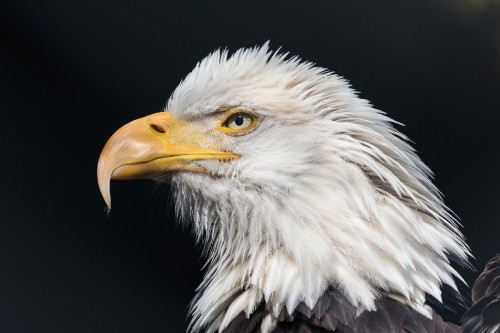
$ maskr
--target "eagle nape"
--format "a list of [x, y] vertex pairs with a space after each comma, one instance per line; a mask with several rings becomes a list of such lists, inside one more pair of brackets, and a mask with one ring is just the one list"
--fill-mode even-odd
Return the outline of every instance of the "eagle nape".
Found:
[[134, 121], [119, 129], [105, 145], [98, 163], [98, 183], [106, 204], [111, 207], [110, 179], [157, 178], [169, 173], [177, 217], [190, 227], [206, 248], [208, 264], [206, 274], [191, 307], [190, 332], [248, 333], [253, 332], [500, 332], [500, 254], [492, 260], [473, 288], [473, 305], [463, 318], [463, 326], [444, 321], [426, 302], [427, 295], [442, 303], [442, 285], [458, 292], [456, 281], [464, 281], [449, 261], [450, 255], [468, 268], [471, 254], [453, 216], [430, 178], [431, 172], [400, 133], [392, 125], [392, 120], [357, 95], [344, 79], [329, 71], [285, 54], [272, 53], [266, 44], [261, 47], [242, 49], [231, 55], [226, 51], [216, 51], [200, 62], [173, 92], [164, 111]]

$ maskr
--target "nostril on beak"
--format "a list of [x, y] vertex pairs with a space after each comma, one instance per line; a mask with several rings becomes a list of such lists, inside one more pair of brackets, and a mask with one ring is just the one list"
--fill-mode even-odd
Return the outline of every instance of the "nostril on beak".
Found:
[[154, 124], [150, 124], [151, 129], [156, 132], [161, 133], [165, 133], [165, 129], [162, 127], [158, 125]]

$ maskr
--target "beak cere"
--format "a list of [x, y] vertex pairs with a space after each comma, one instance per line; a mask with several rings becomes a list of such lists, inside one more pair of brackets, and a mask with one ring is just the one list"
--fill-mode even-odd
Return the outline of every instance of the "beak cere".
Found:
[[238, 154], [208, 148], [206, 143], [202, 145], [206, 134], [193, 131], [187, 122], [180, 120], [176, 120], [170, 112], [160, 112], [130, 122], [113, 134], [104, 147], [99, 158], [97, 172], [98, 182], [101, 193], [108, 207], [111, 207], [110, 179], [154, 179], [167, 172], [174, 171], [207, 172], [206, 170], [196, 165], [193, 161], [206, 159], [227, 160], [237, 158]]

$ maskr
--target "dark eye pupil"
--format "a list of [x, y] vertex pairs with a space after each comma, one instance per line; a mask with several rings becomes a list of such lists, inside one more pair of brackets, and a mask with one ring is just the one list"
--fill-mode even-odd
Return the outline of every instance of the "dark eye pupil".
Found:
[[235, 123], [237, 126], [241, 126], [244, 122], [244, 120], [242, 116], [237, 116], [235, 119]]

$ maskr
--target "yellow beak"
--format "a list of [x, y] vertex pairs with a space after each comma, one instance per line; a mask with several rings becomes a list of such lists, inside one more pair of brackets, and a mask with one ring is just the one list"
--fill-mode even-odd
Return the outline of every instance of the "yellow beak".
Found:
[[195, 164], [194, 161], [211, 159], [222, 160], [228, 160], [240, 157], [236, 154], [211, 148], [204, 141], [204, 134], [193, 131], [187, 122], [174, 119], [170, 112], [160, 112], [130, 122], [113, 134], [104, 147], [99, 158], [97, 172], [98, 182], [101, 193], [108, 207], [111, 207], [110, 179], [154, 179], [167, 172], [174, 171], [206, 172], [206, 170]]

